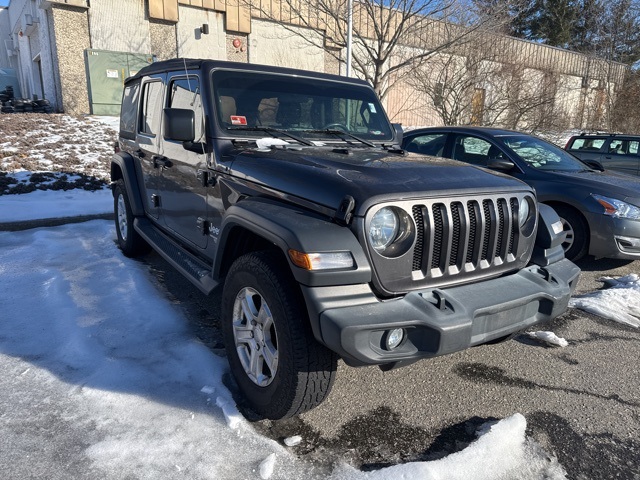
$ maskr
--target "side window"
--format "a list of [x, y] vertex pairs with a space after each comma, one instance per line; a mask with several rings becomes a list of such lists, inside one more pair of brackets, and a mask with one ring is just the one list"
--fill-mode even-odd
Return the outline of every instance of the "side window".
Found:
[[154, 135], [158, 133], [160, 121], [160, 113], [162, 109], [162, 92], [163, 82], [150, 82], [145, 84], [144, 83], [142, 98], [143, 100], [141, 113], [140, 117], [139, 132], [149, 135]]
[[411, 142], [406, 145], [405, 149], [410, 152], [418, 153], [426, 155], [437, 156], [442, 156], [444, 148], [446, 142], [447, 134], [443, 133], [434, 133], [432, 134], [420, 135], [413, 138]]
[[609, 148], [609, 153], [612, 154], [624, 154], [626, 153], [627, 141], [617, 139], [613, 139], [610, 143]]
[[139, 84], [128, 86], [124, 89], [121, 108], [120, 121], [120, 128], [121, 132], [133, 134], [135, 133], [135, 129], [137, 112], [139, 88]]
[[190, 109], [194, 111], [195, 119], [195, 142], [204, 141], [204, 118], [203, 109], [200, 91], [199, 81], [197, 77], [175, 79], [171, 83], [169, 100], [168, 105], [171, 108]]
[[637, 141], [630, 141], [629, 144], [628, 154], [638, 155], [639, 146], [639, 142]]
[[569, 148], [570, 150], [591, 151], [599, 151], [605, 143], [605, 140], [600, 138], [576, 138], [573, 142]]
[[487, 141], [476, 137], [459, 135], [455, 139], [451, 158], [475, 165], [486, 166], [489, 158], [500, 158], [500, 150]]

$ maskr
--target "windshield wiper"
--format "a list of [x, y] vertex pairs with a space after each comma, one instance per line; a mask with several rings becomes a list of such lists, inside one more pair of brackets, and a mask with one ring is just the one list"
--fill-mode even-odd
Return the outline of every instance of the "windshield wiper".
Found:
[[318, 130], [304, 130], [303, 133], [321, 133], [338, 136], [342, 137], [342, 140], [349, 141], [344, 137], [348, 137], [366, 145], [370, 147], [376, 147], [376, 145], [357, 136], [347, 132], [341, 130], [327, 129], [320, 129]]
[[274, 138], [278, 138], [278, 135], [286, 136], [292, 139], [297, 141], [302, 144], [309, 146], [313, 146], [313, 143], [303, 138], [288, 132], [288, 131], [278, 129], [270, 127], [261, 127], [239, 126], [231, 126], [226, 128], [229, 130], [253, 131], [257, 132], [258, 131], [271, 134]]

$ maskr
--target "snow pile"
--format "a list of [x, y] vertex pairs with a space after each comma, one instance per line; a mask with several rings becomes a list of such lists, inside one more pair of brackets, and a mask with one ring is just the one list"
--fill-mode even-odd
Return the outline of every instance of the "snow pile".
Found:
[[[520, 413], [478, 431], [479, 438], [463, 451], [452, 454], [440, 460], [429, 462], [419, 462], [386, 468], [374, 472], [363, 474], [363, 478], [369, 480], [442, 480], [520, 480], [545, 479], [553, 480], [566, 478], [566, 473], [558, 462], [541, 454], [538, 446], [525, 437], [526, 420]], [[349, 470], [345, 467], [343, 479], [350, 479]]]
[[577, 308], [636, 328], [640, 327], [640, 277], [636, 274], [631, 274], [617, 279], [606, 277], [599, 280], [610, 286], [610, 288], [574, 297], [570, 301], [569, 307]]

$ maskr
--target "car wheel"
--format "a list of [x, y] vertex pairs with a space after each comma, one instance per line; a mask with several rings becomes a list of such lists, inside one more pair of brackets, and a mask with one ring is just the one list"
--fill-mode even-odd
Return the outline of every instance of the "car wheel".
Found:
[[309, 410], [320, 404], [328, 395], [333, 384], [337, 367], [337, 355], [317, 342], [313, 336], [301, 293], [286, 264], [280, 257], [269, 252], [257, 252], [242, 256], [234, 262], [227, 276], [222, 296], [222, 328], [230, 366], [237, 383], [251, 408], [262, 417], [276, 420], [289, 417]]
[[576, 261], [582, 258], [588, 252], [589, 238], [589, 231], [585, 219], [576, 211], [570, 207], [558, 206], [553, 206], [559, 216], [566, 234], [566, 240], [562, 245], [565, 252], [565, 257], [572, 261]]
[[127, 257], [135, 257], [149, 252], [150, 248], [148, 244], [133, 227], [133, 222], [134, 218], [124, 183], [121, 179], [116, 182], [113, 190], [114, 200], [115, 223], [116, 229], [118, 246]]

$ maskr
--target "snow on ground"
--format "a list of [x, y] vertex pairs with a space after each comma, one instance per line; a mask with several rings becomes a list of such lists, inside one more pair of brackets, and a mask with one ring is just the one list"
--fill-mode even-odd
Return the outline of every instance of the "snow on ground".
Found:
[[113, 199], [111, 190], [106, 188], [96, 191], [88, 191], [77, 189], [64, 191], [44, 190], [38, 190], [24, 195], [0, 195], [0, 223], [42, 219], [69, 217], [84, 215], [104, 214], [113, 212]]
[[581, 295], [570, 299], [570, 307], [577, 308], [636, 328], [640, 327], [640, 277], [636, 274], [632, 274], [616, 279], [606, 277], [600, 280], [611, 288]]
[[[340, 463], [331, 474], [298, 459], [283, 446], [256, 433], [237, 410], [233, 398], [221, 379], [227, 371], [226, 360], [213, 354], [186, 329], [187, 320], [154, 285], [144, 265], [124, 257], [116, 247], [112, 221], [98, 221], [13, 232], [0, 232], [0, 309], [0, 365], [11, 365], [5, 378], [11, 392], [25, 388], [25, 381], [34, 386], [27, 399], [35, 410], [28, 417], [38, 420], [38, 433], [46, 443], [52, 435], [72, 438], [77, 444], [61, 443], [52, 458], [71, 456], [70, 465], [88, 463], [74, 478], [89, 478], [87, 472], [98, 472], [99, 478], [211, 478], [226, 480], [261, 478], [284, 479], [311, 478], [358, 479], [522, 479], [565, 479], [564, 471], [555, 459], [551, 461], [525, 434], [526, 421], [519, 413], [494, 425], [465, 450], [440, 460], [401, 465], [365, 473]], [[16, 434], [4, 412], [0, 435], [9, 445], [21, 443], [23, 432]], [[63, 422], [59, 426], [50, 411], [62, 412]], [[84, 432], [82, 439], [66, 431], [76, 428]], [[29, 204], [33, 194], [14, 196]], [[9, 468], [0, 457], [0, 470]]]

